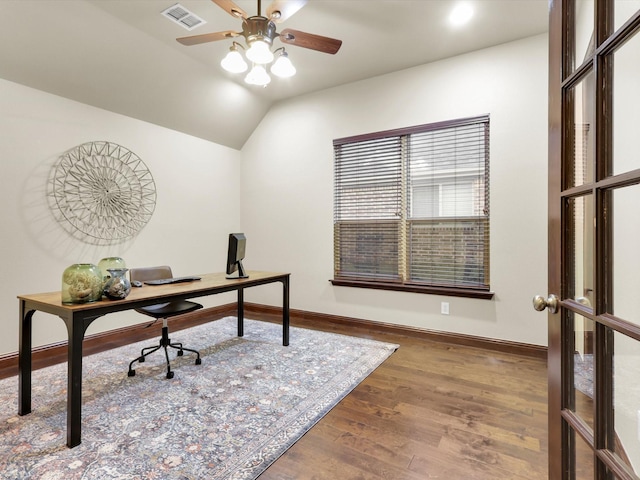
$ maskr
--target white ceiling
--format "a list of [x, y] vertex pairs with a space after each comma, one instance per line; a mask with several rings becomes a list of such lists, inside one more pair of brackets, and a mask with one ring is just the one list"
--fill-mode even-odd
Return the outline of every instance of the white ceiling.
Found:
[[[231, 44], [230, 40], [186, 47], [175, 41], [177, 37], [227, 30], [241, 31], [241, 23], [209, 0], [0, 0], [0, 77], [45, 91], [203, 138], [237, 149], [241, 147], [274, 102], [288, 98], [372, 77], [542, 33], [547, 31], [548, 0], [467, 0], [475, 7], [475, 16], [465, 28], [452, 28], [446, 18], [457, 0], [310, 0], [300, 11], [278, 26], [278, 31], [289, 28], [340, 39], [344, 44], [335, 56], [293, 46], [286, 48], [299, 73], [287, 81], [275, 78], [266, 88], [245, 86], [241, 75], [236, 77], [223, 71], [219, 64]], [[163, 17], [160, 12], [178, 2], [205, 20], [206, 24], [190, 32]], [[235, 0], [250, 16], [257, 13], [257, 0]], [[262, 7], [263, 14], [271, 0], [265, 0]]]

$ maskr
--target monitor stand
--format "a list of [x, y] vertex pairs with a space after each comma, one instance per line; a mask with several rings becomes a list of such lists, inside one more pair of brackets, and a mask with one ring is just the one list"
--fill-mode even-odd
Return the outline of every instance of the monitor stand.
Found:
[[237, 269], [237, 273], [231, 274], [226, 276], [227, 279], [241, 279], [248, 278], [250, 277], [246, 274], [242, 264], [242, 261], [238, 261], [237, 263], [236, 261]]

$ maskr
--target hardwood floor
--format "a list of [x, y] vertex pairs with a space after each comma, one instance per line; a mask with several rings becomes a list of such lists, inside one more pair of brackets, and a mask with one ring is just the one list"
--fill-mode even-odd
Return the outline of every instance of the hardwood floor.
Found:
[[[439, 342], [397, 334], [364, 326], [319, 321], [292, 315], [291, 325], [376, 339], [401, 345], [399, 349], [369, 376], [260, 476], [258, 480], [419, 480], [434, 479], [457, 480], [525, 480], [547, 479], [547, 388], [546, 363], [544, 359]], [[84, 342], [85, 355], [147, 338], [159, 338], [159, 325], [149, 328], [128, 329]], [[66, 346], [50, 349], [33, 359], [35, 368], [66, 361]], [[185, 328], [213, 320], [210, 311], [206, 317], [195, 314], [186, 315], [179, 328]], [[17, 359], [0, 361], [0, 379], [17, 373]], [[280, 316], [248, 310], [246, 317], [281, 323]], [[224, 307], [214, 314], [218, 318], [235, 313], [232, 309]]]
[[309, 321], [292, 319], [292, 325], [366, 337], [399, 344], [400, 348], [260, 476], [258, 480], [391, 479], [423, 480], [427, 479], [524, 480], [547, 479], [547, 381], [545, 360], [411, 338], [404, 336], [331, 325], [311, 325]]

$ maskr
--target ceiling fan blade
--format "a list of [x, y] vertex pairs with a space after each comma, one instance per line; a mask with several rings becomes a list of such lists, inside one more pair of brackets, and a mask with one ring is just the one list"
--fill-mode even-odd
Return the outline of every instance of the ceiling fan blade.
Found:
[[217, 32], [197, 35], [178, 38], [176, 40], [180, 43], [184, 45], [188, 46], [211, 42], [231, 38], [236, 37], [240, 35], [240, 33], [232, 31], [220, 31], [222, 32]]
[[283, 43], [319, 51], [324, 53], [335, 54], [340, 48], [342, 44], [341, 40], [331, 38], [312, 34], [292, 29], [284, 29], [280, 34], [280, 39]]
[[307, 3], [307, 0], [276, 0], [267, 8], [267, 18], [271, 19], [275, 23], [279, 23], [289, 18], [293, 15]]
[[238, 6], [231, 0], [212, 0], [212, 1], [231, 15], [236, 18], [246, 19], [248, 14]]

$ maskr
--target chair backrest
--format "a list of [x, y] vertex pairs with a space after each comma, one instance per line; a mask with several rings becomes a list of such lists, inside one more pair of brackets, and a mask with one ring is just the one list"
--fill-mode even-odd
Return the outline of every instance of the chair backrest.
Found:
[[131, 268], [129, 271], [131, 281], [136, 280], [142, 282], [150, 280], [157, 280], [169, 278], [173, 277], [171, 269], [169, 266], [159, 266], [155, 267]]

